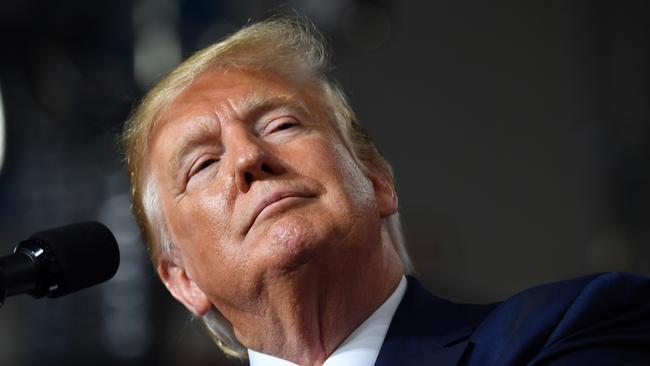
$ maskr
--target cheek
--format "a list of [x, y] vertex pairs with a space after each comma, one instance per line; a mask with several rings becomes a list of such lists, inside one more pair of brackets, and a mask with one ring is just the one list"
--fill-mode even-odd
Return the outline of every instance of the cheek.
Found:
[[225, 243], [228, 239], [228, 225], [230, 217], [230, 211], [227, 197], [222, 194], [198, 194], [194, 193], [181, 199], [177, 204], [170, 207], [168, 218], [174, 239], [183, 250], [188, 260], [193, 263], [195, 267], [214, 266], [214, 262], [223, 261], [224, 249], [228, 247]]
[[205, 241], [207, 237], [213, 239], [209, 241], [216, 241], [227, 235], [230, 219], [231, 221], [233, 199], [227, 192], [231, 191], [229, 188], [233, 183], [231, 178], [223, 178], [218, 181], [196, 190], [189, 191], [179, 200], [174, 205], [172, 203], [170, 212], [177, 217], [180, 224], [176, 229], [179, 234], [179, 239], [192, 241], [197, 240]]
[[190, 276], [209, 297], [215, 303], [223, 302], [229, 299], [237, 298], [236, 294], [244, 295], [246, 288], [241, 283], [248, 283], [244, 276], [240, 276], [240, 283], [235, 283], [232, 279], [233, 274], [240, 274], [248, 268], [247, 259], [237, 243], [232, 242], [231, 233], [229, 229], [230, 215], [231, 211], [228, 198], [222, 194], [206, 194], [180, 205], [174, 214], [183, 219], [178, 221], [175, 229], [178, 236], [179, 244], [182, 248], [186, 267]]
[[338, 195], [339, 204], [345, 204], [353, 206], [354, 210], [363, 212], [365, 214], [367, 210], [375, 205], [374, 194], [372, 183], [364, 174], [342, 143], [332, 142], [324, 146], [323, 153], [324, 158], [319, 165], [321, 170], [326, 175], [331, 187], [336, 187]]
[[292, 148], [289, 152], [290, 159], [297, 161], [293, 164], [298, 170], [310, 176], [315, 176], [322, 180], [336, 183], [354, 190], [362, 189], [363, 192], [368, 192], [368, 188], [372, 189], [372, 184], [369, 179], [365, 176], [344, 145], [331, 133], [324, 135], [317, 135], [303, 141]]
[[228, 197], [222, 192], [217, 191], [213, 192], [208, 191], [204, 194], [198, 195], [194, 200], [190, 208], [187, 216], [192, 220], [196, 217], [205, 227], [199, 228], [204, 232], [209, 232], [212, 237], [220, 237], [226, 234], [232, 210], [230, 208]]
[[[372, 183], [363, 173], [343, 144], [336, 139], [319, 136], [310, 140], [307, 147], [301, 146], [293, 155], [301, 157], [299, 161], [294, 161], [293, 165], [300, 175], [308, 177], [319, 183], [324, 189], [322, 202], [324, 206], [317, 212], [313, 213], [313, 217], [317, 218], [314, 223], [315, 231], [335, 240], [352, 235], [362, 226], [376, 225], [371, 218], [380, 216], [377, 212], [377, 204]], [[309, 154], [305, 155], [306, 150]]]

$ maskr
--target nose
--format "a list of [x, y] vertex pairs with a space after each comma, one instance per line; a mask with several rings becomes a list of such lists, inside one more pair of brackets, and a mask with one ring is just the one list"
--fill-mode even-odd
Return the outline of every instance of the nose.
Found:
[[234, 160], [234, 179], [238, 190], [243, 193], [248, 192], [255, 181], [265, 179], [282, 174], [284, 169], [281, 163], [265, 145], [265, 142], [253, 134], [245, 128], [235, 128], [229, 131], [230, 143], [226, 148], [230, 148], [232, 156]]

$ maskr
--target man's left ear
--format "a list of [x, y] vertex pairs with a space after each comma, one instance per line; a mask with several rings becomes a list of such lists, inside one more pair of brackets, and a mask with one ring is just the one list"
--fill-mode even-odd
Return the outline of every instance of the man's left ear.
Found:
[[398, 200], [392, 180], [386, 173], [380, 172], [373, 172], [370, 178], [372, 182], [379, 211], [381, 218], [387, 217], [397, 212], [398, 206]]
[[156, 269], [162, 281], [174, 298], [180, 302], [189, 310], [197, 316], [203, 316], [211, 309], [212, 305], [207, 296], [189, 276], [184, 267], [178, 258], [159, 259]]

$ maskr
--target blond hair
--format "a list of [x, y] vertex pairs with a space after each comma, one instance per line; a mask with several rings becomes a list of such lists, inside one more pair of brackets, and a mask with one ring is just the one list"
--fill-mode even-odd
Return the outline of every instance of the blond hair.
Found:
[[[266, 70], [293, 81], [309, 84], [321, 98], [324, 107], [344, 144], [366, 175], [372, 172], [381, 172], [393, 179], [392, 170], [361, 126], [340, 87], [325, 75], [330, 67], [327, 47], [321, 36], [310, 23], [300, 19], [275, 18], [245, 27], [221, 41], [198, 52], [173, 70], [148, 92], [126, 122], [122, 138], [126, 165], [131, 186], [132, 209], [153, 263], [171, 255], [174, 244], [169, 234], [160, 205], [156, 184], [148, 169], [148, 139], [163, 110], [200, 74], [209, 69], [230, 68], [249, 70]], [[243, 358], [247, 357], [246, 349], [235, 337], [230, 323], [214, 308], [203, 319], [208, 330], [219, 347], [229, 356]], [[400, 258], [404, 272], [409, 273], [413, 268], [405, 247], [398, 213], [383, 220], [382, 237], [391, 241]]]

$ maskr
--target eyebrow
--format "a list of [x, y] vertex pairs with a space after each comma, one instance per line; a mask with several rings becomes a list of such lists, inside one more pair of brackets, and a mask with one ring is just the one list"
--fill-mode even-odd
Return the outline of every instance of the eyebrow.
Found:
[[[254, 92], [246, 96], [242, 102], [237, 107], [236, 112], [241, 120], [246, 121], [256, 120], [266, 113], [277, 109], [286, 107], [294, 109], [303, 114], [309, 114], [310, 110], [306, 104], [294, 94], [285, 94], [269, 96]], [[203, 144], [215, 135], [213, 117], [201, 118], [195, 123], [200, 127], [191, 128], [180, 137], [181, 141], [180, 146], [170, 161], [171, 172], [176, 181], [179, 174], [182, 159], [193, 149]]]
[[253, 92], [247, 95], [239, 107], [240, 111], [236, 111], [241, 115], [242, 120], [253, 120], [258, 118], [265, 113], [277, 109], [284, 107], [292, 108], [304, 113], [308, 113], [310, 110], [306, 104], [302, 100], [294, 94], [285, 94], [268, 96]]

